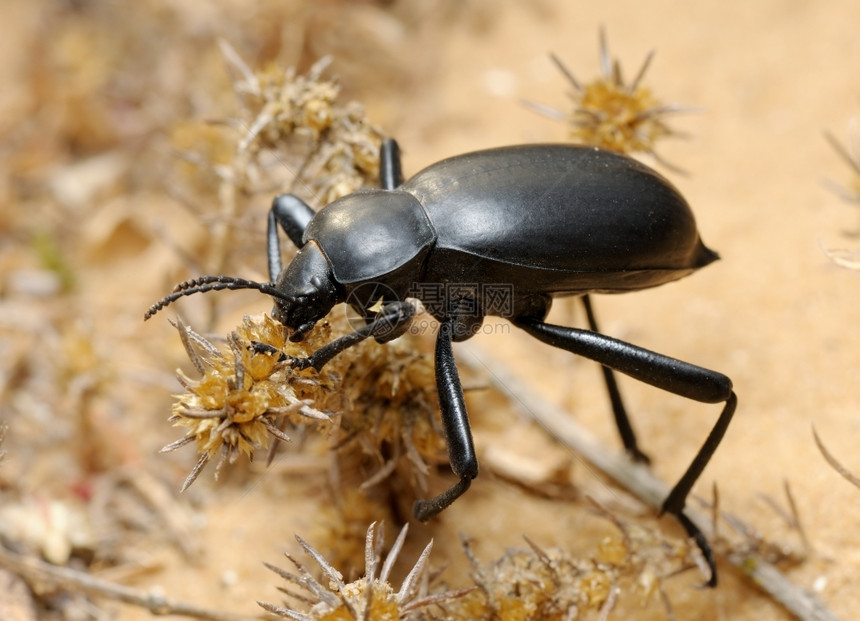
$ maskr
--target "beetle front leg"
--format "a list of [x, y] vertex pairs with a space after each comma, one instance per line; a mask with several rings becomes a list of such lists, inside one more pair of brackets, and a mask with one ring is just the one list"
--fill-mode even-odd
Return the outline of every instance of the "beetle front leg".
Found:
[[375, 338], [378, 342], [383, 343], [403, 334], [408, 328], [415, 313], [415, 306], [407, 301], [387, 302], [368, 324], [325, 345], [306, 358], [287, 357], [293, 367], [298, 369], [313, 368], [318, 371], [338, 354], [370, 337]]
[[[639, 449], [637, 439], [621, 396], [613, 370], [605, 365], [600, 365], [609, 397], [614, 417], [618, 431], [627, 454], [635, 461], [649, 464], [651, 459]], [[584, 294], [581, 299], [585, 309], [589, 329], [594, 332], [599, 332], [595, 316], [589, 296]]]
[[732, 388], [732, 381], [725, 375], [642, 348], [596, 332], [548, 324], [532, 318], [517, 318], [515, 323], [531, 335], [548, 344], [588, 358], [610, 368], [667, 391], [704, 403], [724, 403], [722, 411], [706, 440], [681, 478], [672, 489], [661, 507], [661, 513], [670, 513], [677, 517], [690, 537], [694, 538], [705, 557], [711, 570], [708, 586], [715, 586], [717, 582], [716, 566], [711, 549], [703, 533], [684, 513], [686, 498], [720, 443], [730, 423], [737, 406], [737, 398]]
[[453, 353], [452, 343], [454, 331], [454, 320], [446, 319], [440, 323], [436, 344], [435, 359], [437, 388], [451, 467], [455, 474], [459, 477], [459, 481], [440, 495], [427, 500], [416, 500], [413, 511], [416, 518], [423, 522], [428, 520], [448, 507], [470, 487], [471, 481], [478, 475], [478, 464], [475, 452], [463, 393]]
[[268, 215], [267, 238], [267, 250], [270, 281], [275, 282], [282, 269], [282, 264], [280, 252], [280, 242], [277, 227], [278, 223], [296, 247], [301, 249], [304, 232], [308, 224], [315, 214], [314, 210], [297, 196], [290, 194], [281, 194], [274, 199]]

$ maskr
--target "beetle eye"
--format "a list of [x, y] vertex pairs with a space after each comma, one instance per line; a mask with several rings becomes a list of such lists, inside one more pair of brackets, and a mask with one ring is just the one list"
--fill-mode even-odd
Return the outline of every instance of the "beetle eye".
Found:
[[285, 325], [287, 325], [288, 310], [285, 305], [279, 302], [276, 302], [272, 309], [271, 314], [272, 317], [279, 322]]

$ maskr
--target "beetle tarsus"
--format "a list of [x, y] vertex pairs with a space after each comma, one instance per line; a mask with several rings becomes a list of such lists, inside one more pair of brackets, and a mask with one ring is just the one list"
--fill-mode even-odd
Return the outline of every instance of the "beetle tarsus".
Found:
[[[300, 371], [309, 368], [316, 368], [313, 361], [311, 357], [300, 358], [287, 355], [285, 359], [286, 361], [292, 369]], [[315, 369], [318, 371], [321, 369]]]
[[692, 538], [701, 552], [710, 571], [710, 578], [701, 586], [711, 588], [717, 587], [718, 582], [718, 576], [716, 566], [716, 561], [712, 550], [705, 536], [695, 523], [682, 511], [674, 514], [684, 528], [690, 538]]
[[471, 484], [472, 478], [461, 478], [457, 483], [444, 492], [433, 498], [416, 500], [413, 506], [413, 513], [416, 519], [422, 522], [426, 522], [443, 511], [468, 490]]
[[252, 340], [247, 348], [254, 354], [278, 354], [278, 362], [283, 362], [291, 358], [284, 352], [270, 344]]

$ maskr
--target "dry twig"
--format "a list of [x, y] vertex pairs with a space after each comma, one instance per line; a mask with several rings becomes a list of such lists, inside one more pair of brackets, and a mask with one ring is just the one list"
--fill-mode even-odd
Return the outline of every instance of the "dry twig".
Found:
[[836, 459], [823, 444], [816, 431], [813, 426], [813, 435], [817, 446], [828, 463], [844, 478], [855, 486], [860, 488], [860, 478], [853, 474], [838, 461]]
[[121, 602], [146, 609], [155, 616], [177, 615], [216, 621], [246, 621], [255, 617], [212, 610], [168, 598], [162, 595], [114, 583], [71, 568], [52, 565], [37, 558], [16, 553], [0, 545], [0, 565], [23, 578], [29, 584], [48, 584], [74, 592], [82, 592], [91, 596], [100, 597]]

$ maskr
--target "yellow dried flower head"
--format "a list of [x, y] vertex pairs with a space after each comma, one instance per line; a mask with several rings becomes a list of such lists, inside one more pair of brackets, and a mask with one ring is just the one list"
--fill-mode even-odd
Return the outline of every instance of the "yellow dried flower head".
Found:
[[500, 559], [486, 567], [482, 567], [470, 548], [468, 540], [463, 539], [463, 546], [473, 569], [473, 579], [479, 588], [463, 600], [469, 603], [471, 618], [492, 618], [526, 620], [577, 618], [580, 612], [591, 609], [599, 610], [607, 600], [616, 576], [612, 568], [596, 565], [588, 560], [574, 558], [558, 549], [544, 550], [527, 539], [529, 550], [510, 550]]
[[433, 542], [427, 545], [397, 591], [389, 582], [392, 569], [402, 548], [409, 526], [403, 527], [387, 557], [380, 567], [383, 541], [382, 528], [374, 522], [367, 530], [365, 541], [365, 576], [353, 582], [344, 583], [343, 577], [319, 552], [300, 537], [295, 537], [306, 553], [314, 559], [327, 581], [325, 585], [319, 581], [292, 556], [285, 554], [298, 571], [293, 574], [268, 564], [265, 565], [291, 584], [307, 591], [309, 595], [292, 593], [281, 589], [294, 599], [308, 603], [310, 607], [306, 612], [258, 601], [258, 604], [269, 612], [281, 617], [303, 621], [356, 621], [366, 619], [377, 621], [392, 621], [423, 618], [422, 611], [432, 605], [455, 599], [470, 590], [428, 594], [428, 559]]
[[283, 136], [296, 132], [309, 134], [314, 140], [319, 139], [320, 134], [331, 127], [335, 119], [334, 104], [340, 93], [340, 86], [332, 80], [322, 80], [322, 74], [331, 62], [331, 57], [325, 57], [315, 63], [305, 75], [297, 74], [295, 68], [282, 69], [274, 64], [248, 76], [246, 80], [236, 83], [237, 91], [247, 96], [246, 104], [250, 110], [258, 111], [257, 124], [259, 128], [256, 134], [247, 134], [243, 148], [273, 146]]
[[352, 331], [346, 315], [321, 322], [299, 343], [290, 342], [287, 329], [270, 315], [245, 316], [243, 324], [226, 338], [226, 347], [220, 348], [178, 320], [175, 324], [190, 359], [202, 377], [194, 380], [179, 372], [178, 377], [186, 392], [177, 396], [170, 422], [187, 430], [184, 437], [161, 449], [166, 452], [194, 442], [200, 459], [181, 489], [186, 489], [210, 460], [220, 454], [216, 478], [224, 464], [233, 464], [241, 455], [251, 459], [256, 450], [268, 447], [271, 438], [288, 441], [285, 426], [312, 423], [326, 431], [336, 431], [334, 451], [342, 485], [366, 490], [397, 474], [420, 492], [426, 492], [429, 464], [445, 459], [446, 447], [439, 423], [432, 360], [416, 351], [414, 337], [404, 336], [397, 342], [381, 345], [370, 339], [337, 354], [321, 371], [294, 368], [293, 360], [307, 357], [340, 335]]
[[585, 85], [571, 114], [570, 123], [572, 137], [583, 143], [623, 153], [652, 152], [656, 141], [671, 134], [671, 130], [655, 116], [654, 111], [658, 109], [658, 102], [647, 87], [634, 85], [629, 87], [623, 83], [617, 62], [611, 75]]
[[604, 33], [601, 29], [600, 36], [601, 76], [589, 83], [583, 85], [555, 55], [550, 55], [553, 61], [566, 77], [575, 90], [571, 94], [573, 105], [571, 112], [566, 114], [538, 105], [533, 106], [539, 111], [555, 118], [566, 120], [569, 125], [570, 137], [576, 142], [626, 154], [645, 153], [655, 158], [665, 166], [675, 168], [660, 158], [655, 151], [656, 143], [666, 137], [682, 135], [669, 127], [663, 120], [667, 115], [690, 110], [676, 105], [665, 105], [641, 82], [655, 53], [649, 53], [635, 78], [629, 84], [624, 80], [619, 62], [610, 58]]
[[233, 463], [240, 454], [252, 458], [255, 449], [267, 448], [270, 437], [288, 442], [289, 438], [283, 430], [284, 423], [293, 418], [329, 425], [331, 416], [314, 407], [314, 403], [324, 402], [324, 395], [331, 392], [320, 377], [295, 371], [287, 362], [287, 355], [304, 356], [317, 345], [322, 333], [329, 332], [325, 326], [304, 343], [295, 344], [287, 340], [285, 327], [267, 315], [246, 316], [241, 326], [228, 337], [229, 352], [225, 352], [178, 320], [173, 324], [179, 332], [190, 359], [202, 377], [194, 381], [179, 371], [178, 378], [187, 391], [177, 397], [170, 420], [174, 425], [188, 430], [183, 438], [164, 447], [162, 451], [171, 451], [195, 441], [200, 459], [182, 487], [183, 491], [193, 482], [211, 458], [222, 452], [222, 463]]

